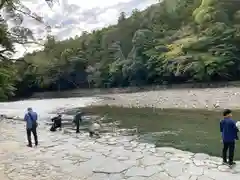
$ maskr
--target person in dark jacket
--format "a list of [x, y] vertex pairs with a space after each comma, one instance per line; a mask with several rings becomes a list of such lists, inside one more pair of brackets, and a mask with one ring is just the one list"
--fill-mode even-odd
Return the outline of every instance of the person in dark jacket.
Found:
[[79, 130], [80, 126], [80, 122], [82, 122], [82, 117], [83, 113], [79, 111], [78, 111], [75, 116], [73, 122], [75, 123], [76, 127], [76, 133], [80, 133], [80, 128]]
[[[222, 135], [223, 148], [222, 153], [223, 163], [226, 164], [232, 165], [237, 164], [232, 160], [234, 160], [235, 142], [235, 140], [238, 140], [238, 129], [236, 126], [236, 120], [235, 122], [232, 118], [232, 111], [228, 109], [225, 109], [223, 113], [224, 119], [220, 121], [220, 131]], [[229, 160], [227, 163], [227, 153], [229, 150]]]
[[58, 116], [54, 117], [51, 119], [53, 123], [51, 129], [50, 127], [50, 131], [56, 131], [57, 127], [58, 128], [61, 130], [62, 126], [62, 116], [60, 113]]
[[38, 116], [37, 113], [32, 110], [32, 108], [28, 108], [27, 111], [29, 111], [25, 114], [24, 119], [26, 122], [26, 129], [27, 133], [28, 145], [26, 146], [31, 147], [32, 147], [31, 134], [32, 133], [34, 137], [35, 142], [35, 146], [39, 145], [38, 144], [37, 127], [38, 123], [37, 125]]

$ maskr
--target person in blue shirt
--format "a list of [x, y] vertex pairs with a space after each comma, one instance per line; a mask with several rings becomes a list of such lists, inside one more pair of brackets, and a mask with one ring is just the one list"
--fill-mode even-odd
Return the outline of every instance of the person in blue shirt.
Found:
[[[224, 119], [220, 121], [220, 131], [222, 135], [223, 147], [222, 153], [223, 163], [226, 164], [232, 165], [237, 164], [233, 161], [234, 157], [235, 145], [235, 140], [238, 140], [238, 129], [236, 126], [236, 120], [235, 122], [232, 118], [232, 111], [229, 109], [225, 109], [223, 113]], [[227, 153], [229, 150], [229, 160], [227, 163]]]
[[26, 146], [31, 147], [32, 147], [31, 134], [32, 133], [34, 137], [35, 142], [35, 146], [38, 146], [38, 143], [37, 128], [38, 123], [37, 125], [38, 116], [37, 113], [32, 110], [32, 108], [28, 108], [26, 113], [24, 119], [26, 122], [27, 137], [28, 141], [28, 145]]

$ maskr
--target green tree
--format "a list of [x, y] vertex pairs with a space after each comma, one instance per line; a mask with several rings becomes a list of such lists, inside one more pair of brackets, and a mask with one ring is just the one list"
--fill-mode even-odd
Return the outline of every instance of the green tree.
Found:
[[[150, 84], [197, 82], [203, 82], [227, 80], [239, 80], [240, 74], [239, 57], [240, 53], [240, 2], [232, 0], [164, 0], [142, 11], [134, 10], [128, 18], [123, 11], [118, 18], [118, 23], [90, 33], [84, 32], [79, 36], [62, 41], [58, 41], [53, 37], [48, 37], [43, 50], [26, 55], [22, 60], [23, 62], [15, 65], [21, 78], [15, 86], [19, 89], [29, 89], [29, 91], [59, 90], [72, 88], [91, 87], [111, 87], [138, 86]], [[6, 51], [11, 51], [13, 41], [10, 33], [5, 33], [8, 29], [3, 19], [2, 28], [2, 42], [4, 42]]]
[[[22, 4], [20, 0], [2, 0], [0, 3], [0, 9], [1, 13], [0, 20], [0, 82], [1, 86], [0, 91], [0, 99], [6, 99], [9, 97], [14, 95], [15, 88], [16, 82], [18, 85], [19, 79], [17, 75], [20, 75], [16, 71], [15, 67], [19, 68], [17, 65], [9, 61], [14, 61], [10, 58], [15, 52], [14, 45], [15, 43], [22, 44], [31, 43], [36, 42], [33, 34], [31, 30], [23, 26], [23, 21], [25, 16], [31, 17], [37, 21], [44, 24], [41, 17], [34, 13], [28, 8]], [[7, 23], [10, 19], [16, 25], [10, 29], [7, 25]], [[46, 25], [46, 29], [50, 27]], [[50, 3], [50, 0], [47, 1]]]

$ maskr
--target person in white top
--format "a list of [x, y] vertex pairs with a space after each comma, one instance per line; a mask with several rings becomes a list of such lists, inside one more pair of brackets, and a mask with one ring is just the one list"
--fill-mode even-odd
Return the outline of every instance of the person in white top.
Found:
[[92, 137], [95, 135], [96, 137], [100, 138], [100, 132], [99, 134], [100, 129], [102, 126], [100, 120], [96, 120], [94, 121], [93, 121], [89, 127], [89, 136]]
[[236, 126], [240, 132], [240, 121], [237, 121], [236, 124]]

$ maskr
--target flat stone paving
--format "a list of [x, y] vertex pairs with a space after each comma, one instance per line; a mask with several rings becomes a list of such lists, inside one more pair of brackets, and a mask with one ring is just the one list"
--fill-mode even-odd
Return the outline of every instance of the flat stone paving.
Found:
[[221, 159], [200, 153], [196, 154], [182, 151], [171, 148], [157, 148], [151, 144], [146, 144], [137, 142], [135, 137], [128, 137], [117, 135], [105, 134], [99, 139], [92, 139], [88, 137], [88, 134], [84, 133], [78, 135], [74, 134], [68, 134], [61, 132], [52, 133], [43, 127], [39, 126], [39, 147], [35, 148], [29, 148], [25, 146], [26, 141], [25, 128], [23, 122], [0, 121], [0, 179], [3, 180], [228, 180], [226, 179], [236, 180], [240, 180], [240, 162], [232, 169], [221, 164]]

